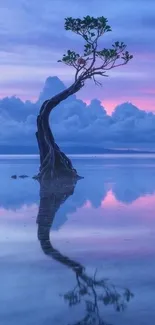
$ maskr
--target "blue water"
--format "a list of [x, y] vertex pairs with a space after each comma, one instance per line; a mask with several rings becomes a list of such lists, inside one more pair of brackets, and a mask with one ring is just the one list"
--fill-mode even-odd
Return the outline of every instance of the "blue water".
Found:
[[[99, 315], [103, 322], [115, 325], [146, 325], [155, 323], [155, 310], [154, 306], [155, 294], [155, 162], [155, 155], [129, 156], [112, 155], [100, 156], [78, 156], [72, 156], [73, 164], [84, 178], [78, 182], [73, 193], [58, 210], [51, 228], [50, 236], [53, 247], [59, 251], [61, 255], [66, 256], [85, 267], [85, 271], [92, 279], [97, 269], [96, 278], [108, 279], [108, 283], [113, 283], [120, 292], [127, 287], [134, 295], [124, 311], [116, 312], [114, 306], [99, 304]], [[70, 307], [68, 301], [64, 299], [65, 293], [73, 291], [78, 282], [73, 270], [50, 256], [44, 254], [37, 237], [37, 226], [36, 221], [40, 199], [39, 194], [39, 183], [32, 178], [38, 171], [39, 160], [37, 156], [13, 157], [0, 156], [0, 325], [51, 325], [100, 324], [97, 317], [94, 323], [80, 322], [87, 315], [86, 300], [93, 300], [92, 294], [83, 296], [78, 304]], [[25, 179], [10, 179], [13, 174], [26, 174], [30, 176]]]

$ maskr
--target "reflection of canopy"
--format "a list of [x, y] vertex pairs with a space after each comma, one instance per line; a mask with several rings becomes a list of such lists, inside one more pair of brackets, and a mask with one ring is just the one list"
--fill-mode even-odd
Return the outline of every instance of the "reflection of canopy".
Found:
[[55, 260], [72, 269], [76, 276], [76, 285], [73, 290], [69, 291], [64, 295], [64, 299], [68, 302], [70, 306], [78, 304], [84, 299], [86, 306], [86, 316], [81, 320], [73, 325], [107, 325], [100, 315], [100, 305], [113, 305], [116, 311], [124, 310], [126, 304], [133, 295], [128, 289], [125, 290], [121, 293], [117, 291], [115, 286], [110, 284], [104, 279], [96, 280], [96, 272], [91, 276], [87, 275], [84, 266], [77, 262], [62, 254], [51, 245], [50, 238], [50, 231], [55, 215], [59, 208], [74, 191], [76, 184], [75, 180], [60, 179], [53, 182], [44, 182], [40, 187], [40, 205], [37, 219], [38, 227], [38, 236], [43, 252]]

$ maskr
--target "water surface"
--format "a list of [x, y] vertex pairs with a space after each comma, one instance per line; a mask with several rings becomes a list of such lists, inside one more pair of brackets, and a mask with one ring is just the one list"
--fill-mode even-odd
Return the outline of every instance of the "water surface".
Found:
[[[76, 156], [72, 157], [73, 162], [79, 173], [85, 178], [78, 182], [73, 193], [60, 207], [53, 222], [50, 234], [51, 242], [54, 248], [64, 255], [85, 267], [88, 275], [93, 277], [97, 269], [97, 277], [107, 279], [119, 288], [128, 288], [135, 294], [123, 312], [116, 312], [113, 306], [100, 306], [100, 314], [105, 323], [124, 325], [155, 324], [155, 310], [154, 306], [155, 294], [155, 163], [155, 155], [129, 156], [112, 155], [100, 156]], [[28, 157], [2, 156], [0, 160], [0, 286], [0, 324], [7, 325], [51, 325], [60, 324], [64, 325], [87, 324], [77, 322], [85, 318], [86, 311], [86, 304], [85, 299], [69, 308], [68, 301], [64, 300], [64, 295], [76, 286], [76, 276], [72, 269], [44, 254], [37, 237], [37, 226], [36, 221], [40, 199], [38, 182], [30, 178], [37, 173], [39, 161], [37, 156]], [[13, 174], [26, 174], [31, 177], [24, 179], [10, 179]]]

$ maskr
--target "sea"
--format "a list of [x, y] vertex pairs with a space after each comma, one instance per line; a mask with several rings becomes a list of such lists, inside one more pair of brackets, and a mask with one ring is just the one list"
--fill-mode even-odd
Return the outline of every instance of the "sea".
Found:
[[[74, 166], [83, 178], [78, 181], [66, 195], [62, 187], [62, 194], [52, 189], [47, 201], [40, 196], [40, 184], [32, 177], [38, 173], [39, 165], [39, 157], [35, 155], [0, 155], [0, 325], [99, 325], [155, 325], [155, 176], [155, 154], [143, 155], [112, 155], [70, 155]], [[50, 223], [45, 226], [46, 220], [42, 216], [42, 225], [37, 218], [40, 204], [44, 204], [44, 208], [51, 216]], [[38, 227], [41, 227], [43, 235], [38, 236]], [[21, 174], [29, 177], [20, 178]], [[53, 211], [53, 204], [58, 207]], [[18, 175], [12, 179], [11, 175]]]

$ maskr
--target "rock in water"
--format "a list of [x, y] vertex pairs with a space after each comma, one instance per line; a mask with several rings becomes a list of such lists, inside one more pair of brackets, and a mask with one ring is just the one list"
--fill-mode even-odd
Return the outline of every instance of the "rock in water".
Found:
[[11, 178], [16, 179], [17, 179], [17, 175], [12, 175]]

